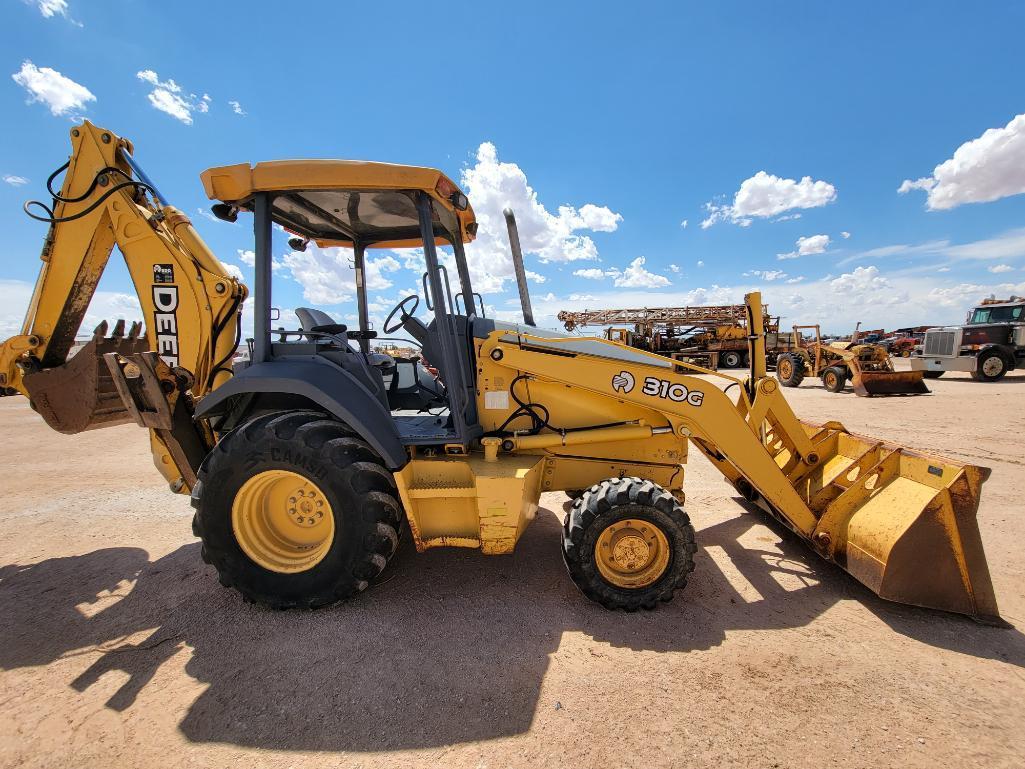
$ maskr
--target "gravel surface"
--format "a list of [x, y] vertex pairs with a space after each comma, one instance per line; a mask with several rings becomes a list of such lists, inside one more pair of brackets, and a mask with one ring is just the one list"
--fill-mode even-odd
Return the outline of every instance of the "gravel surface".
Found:
[[[205, 766], [335, 767], [688, 766], [787, 767], [1020, 767], [1025, 765], [1025, 639], [1018, 630], [978, 626], [967, 619], [885, 603], [757, 513], [747, 513], [713, 468], [694, 450], [685, 486], [701, 549], [690, 585], [656, 612], [611, 613], [582, 599], [564, 571], [558, 533], [566, 497], [551, 493], [512, 557], [492, 557], [455, 549], [416, 554], [406, 542], [377, 585], [354, 601], [316, 612], [273, 612], [245, 604], [202, 563], [191, 531], [188, 499], [170, 494], [151, 464], [145, 432], [130, 425], [68, 437], [49, 431], [21, 397], [0, 399], [5, 460], [0, 468], [0, 564], [0, 765], [7, 767], [182, 767]], [[932, 397], [865, 399], [828, 393], [811, 380], [787, 395], [800, 417], [841, 420], [849, 429], [994, 468], [983, 492], [979, 523], [1003, 616], [1014, 625], [1025, 625], [1023, 586], [1025, 374], [991, 385], [950, 374], [930, 383]]]

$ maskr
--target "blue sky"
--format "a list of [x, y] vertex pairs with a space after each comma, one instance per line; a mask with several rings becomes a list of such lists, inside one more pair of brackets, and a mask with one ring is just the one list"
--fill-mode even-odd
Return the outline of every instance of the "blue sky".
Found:
[[[221, 260], [251, 279], [244, 252], [252, 246], [249, 228], [210, 221], [198, 174], [211, 165], [294, 157], [345, 157], [436, 166], [463, 183], [481, 220], [481, 238], [469, 250], [475, 282], [496, 315], [514, 320], [518, 312], [500, 209], [511, 204], [520, 219], [536, 313], [551, 328], [560, 309], [734, 302], [756, 287], [785, 322], [822, 322], [828, 331], [957, 321], [983, 295], [1025, 294], [1025, 63], [1020, 51], [1025, 8], [1022, 3], [613, 3], [425, 4], [257, 3], [246, 6], [183, 0], [173, 5], [125, 0], [9, 0], [0, 6], [0, 108], [5, 116], [0, 154], [0, 223], [6, 236], [0, 269], [0, 335], [15, 332], [28, 299], [45, 228], [20, 212], [24, 199], [45, 197], [44, 180], [66, 158], [72, 121], [85, 117], [135, 141], [137, 159], [172, 202], [189, 214]], [[352, 314], [348, 255], [335, 249], [291, 253], [281, 237], [276, 249], [275, 302], [285, 308], [313, 304], [344, 318]], [[419, 282], [417, 254], [374, 253], [375, 316], [379, 317]], [[87, 321], [138, 314], [124, 268], [113, 259]]]

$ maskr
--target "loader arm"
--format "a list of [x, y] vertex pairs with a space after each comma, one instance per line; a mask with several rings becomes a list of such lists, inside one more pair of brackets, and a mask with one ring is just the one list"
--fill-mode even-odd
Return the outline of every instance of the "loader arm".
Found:
[[[748, 501], [758, 505], [812, 545], [818, 554], [842, 567], [880, 596], [892, 600], [967, 614], [984, 621], [1000, 621], [976, 519], [980, 488], [990, 471], [851, 433], [836, 421], [817, 426], [797, 419], [776, 381], [765, 375], [764, 349], [757, 320], [751, 334], [752, 376], [744, 381], [720, 374], [716, 376], [731, 383], [724, 389], [690, 372], [701, 369], [636, 350], [625, 356], [617, 344], [596, 338], [583, 347], [575, 340], [496, 332], [483, 344], [477, 359], [516, 371], [516, 375], [573, 389], [575, 402], [611, 398], [637, 407], [636, 427], [618, 439], [643, 441], [672, 432], [681, 443], [680, 455], [686, 456], [685, 442], [692, 442]], [[519, 437], [515, 432], [501, 445], [509, 451], [566, 444], [568, 434]], [[746, 299], [753, 319], [761, 315], [760, 296], [753, 294]], [[492, 370], [487, 381], [498, 379]]]
[[[132, 421], [150, 428], [155, 464], [176, 491], [187, 492], [194, 483], [196, 467], [214, 440], [208, 428], [191, 420], [194, 403], [230, 378], [232, 357], [237, 346], [241, 305], [247, 294], [246, 287], [230, 275], [197, 234], [186, 215], [166, 203], [134, 162], [132, 143], [86, 121], [71, 130], [72, 153], [67, 164], [52, 175], [48, 187], [63, 168], [67, 172], [51, 206], [27, 203], [26, 212], [50, 225], [41, 252], [42, 264], [20, 334], [0, 343], [0, 385], [19, 390], [52, 427], [67, 434]], [[107, 322], [100, 323], [91, 341], [69, 359], [79, 329], [115, 244], [125, 259], [143, 313], [145, 332], [135, 326], [125, 333], [123, 320], [106, 339]]]

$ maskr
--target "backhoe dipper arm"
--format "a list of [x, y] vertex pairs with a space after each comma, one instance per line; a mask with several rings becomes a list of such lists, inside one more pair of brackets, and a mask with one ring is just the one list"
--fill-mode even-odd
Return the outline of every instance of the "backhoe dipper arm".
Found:
[[[133, 161], [133, 144], [87, 121], [71, 130], [72, 153], [69, 161], [48, 180], [54, 206], [26, 203], [26, 213], [49, 224], [40, 259], [43, 261], [20, 334], [0, 343], [0, 384], [29, 396], [34, 407], [53, 428], [68, 433], [134, 420], [152, 429], [153, 460], [175, 489], [184, 492], [192, 485], [202, 445], [213, 445], [207, 426], [191, 427], [192, 404], [231, 377], [231, 360], [238, 343], [240, 309], [248, 290], [228, 272], [200, 238], [185, 215], [159, 198], [159, 194]], [[69, 360], [68, 356], [114, 245], [125, 257], [145, 321], [145, 336], [137, 326], [126, 335], [121, 321], [106, 340], [106, 322], [99, 324], [93, 340]], [[59, 193], [50, 186], [61, 170], [67, 169]]]

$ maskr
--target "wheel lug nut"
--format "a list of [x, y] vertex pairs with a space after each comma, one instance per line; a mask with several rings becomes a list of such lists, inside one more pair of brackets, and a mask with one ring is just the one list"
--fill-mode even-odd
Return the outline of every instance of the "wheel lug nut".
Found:
[[294, 505], [297, 501], [296, 496], [295, 498], [294, 496], [289, 498], [289, 502]]

